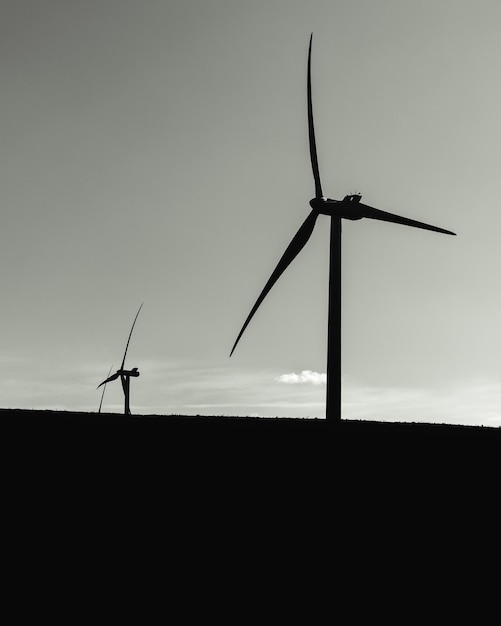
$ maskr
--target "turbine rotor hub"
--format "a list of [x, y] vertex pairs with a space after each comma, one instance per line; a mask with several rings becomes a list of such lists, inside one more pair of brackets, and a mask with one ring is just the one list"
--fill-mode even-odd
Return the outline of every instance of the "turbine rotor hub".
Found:
[[309, 204], [310, 204], [311, 208], [319, 213], [326, 213], [327, 205], [333, 201], [323, 196], [321, 197], [316, 197], [310, 200]]

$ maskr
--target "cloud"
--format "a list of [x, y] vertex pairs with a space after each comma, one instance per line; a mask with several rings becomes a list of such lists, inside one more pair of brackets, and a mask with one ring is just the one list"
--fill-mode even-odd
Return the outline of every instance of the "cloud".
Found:
[[276, 378], [277, 381], [288, 384], [307, 384], [320, 385], [326, 383], [326, 374], [322, 373], [314, 372], [310, 370], [304, 370], [299, 374], [293, 373], [289, 373], [281, 375]]

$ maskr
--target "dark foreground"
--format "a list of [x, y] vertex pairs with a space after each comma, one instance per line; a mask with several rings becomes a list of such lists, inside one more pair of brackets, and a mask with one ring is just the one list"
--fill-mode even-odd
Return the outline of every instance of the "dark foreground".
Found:
[[[93, 501], [98, 497], [101, 504], [115, 501], [118, 493], [135, 504], [128, 512], [144, 510], [137, 504], [138, 498], [162, 507], [172, 516], [184, 515], [187, 509], [192, 511], [192, 523], [205, 525], [219, 510], [225, 510], [231, 526], [237, 501], [249, 515], [250, 509], [260, 511], [260, 525], [270, 522], [268, 513], [287, 497], [294, 516], [301, 512], [331, 520], [343, 518], [351, 511], [341, 500], [348, 495], [367, 508], [363, 518], [379, 510], [382, 489], [394, 491], [397, 503], [408, 493], [436, 493], [440, 501], [455, 487], [479, 489], [489, 477], [498, 477], [500, 428], [343, 420], [337, 426], [322, 419], [247, 418], [237, 417], [132, 415], [0, 409], [0, 449], [5, 475], [23, 498], [34, 490], [45, 498], [47, 490], [56, 490], [64, 507], [68, 497], [88, 493]], [[336, 515], [331, 519], [331, 503], [336, 503]], [[318, 511], [319, 507], [327, 507], [321, 516]]]
[[332, 432], [349, 435], [364, 436], [380, 436], [387, 437], [395, 435], [415, 436], [419, 435], [477, 437], [490, 437], [501, 435], [501, 429], [481, 426], [456, 426], [445, 424], [431, 424], [411, 422], [394, 422], [351, 420], [343, 420], [335, 425], [323, 419], [233, 417], [209, 416], [155, 415], [125, 415], [114, 413], [76, 412], [64, 411], [12, 409], [0, 409], [0, 428], [10, 427], [17, 428], [49, 429], [55, 427], [60, 429], [92, 427], [102, 428], [111, 426], [120, 429], [132, 425], [149, 426], [156, 425], [169, 430], [211, 433], [252, 431], [262, 433], [298, 433], [323, 435]]

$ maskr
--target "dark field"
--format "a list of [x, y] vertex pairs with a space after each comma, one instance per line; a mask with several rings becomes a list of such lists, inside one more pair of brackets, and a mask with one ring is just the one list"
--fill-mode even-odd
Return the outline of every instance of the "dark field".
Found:
[[460, 426], [445, 424], [431, 424], [411, 422], [396, 422], [349, 420], [343, 420], [337, 424], [332, 424], [322, 419], [234, 417], [208, 416], [154, 415], [128, 415], [113, 413], [76, 412], [44, 410], [0, 409], [0, 427], [27, 428], [39, 429], [56, 427], [62, 430], [74, 427], [101, 427], [111, 426], [117, 429], [133, 425], [150, 426], [160, 426], [167, 431], [171, 430], [202, 431], [206, 433], [249, 431], [265, 433], [302, 433], [322, 436], [333, 432], [341, 436], [378, 436], [387, 437], [395, 435], [409, 436], [426, 435], [434, 436], [491, 437], [501, 434], [501, 429], [481, 426]]
[[[57, 492], [61, 504], [85, 494], [105, 507], [119, 496], [127, 503], [127, 516], [154, 504], [162, 509], [162, 515], [182, 516], [191, 511], [191, 524], [206, 525], [221, 510], [226, 511], [230, 526], [239, 506], [249, 516], [252, 510], [261, 511], [260, 526], [269, 522], [268, 513], [287, 499], [292, 515], [305, 514], [338, 521], [351, 513], [344, 501], [348, 495], [359, 506], [368, 507], [364, 515], [374, 515], [379, 510], [382, 493], [389, 490], [395, 494], [395, 504], [410, 494], [422, 493], [428, 499], [433, 492], [440, 501], [455, 489], [479, 489], [489, 477], [498, 477], [500, 428], [427, 424], [378, 422], [344, 420], [337, 425], [318, 419], [287, 419], [165, 415], [133, 415], [0, 409], [0, 448], [7, 481], [19, 497], [26, 498], [26, 492], [45, 498], [48, 492]], [[336, 515], [331, 519], [331, 503], [336, 503]]]

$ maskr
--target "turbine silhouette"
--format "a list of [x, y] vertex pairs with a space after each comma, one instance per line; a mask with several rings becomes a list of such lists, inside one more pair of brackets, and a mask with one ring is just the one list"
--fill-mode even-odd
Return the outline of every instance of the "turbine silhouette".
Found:
[[[122, 386], [125, 398], [124, 403], [124, 415], [130, 415], [130, 377], [138, 377], [140, 374], [137, 367], [132, 368], [132, 370], [124, 370], [126, 356], [133, 330], [138, 316], [143, 304], [143, 302], [139, 308], [134, 319], [129, 335], [126, 346], [122, 362], [120, 368], [111, 376], [98, 385], [98, 388], [110, 382], [115, 380], [120, 376]], [[104, 396], [104, 387], [99, 409], [99, 413], [101, 409], [102, 400]]]
[[330, 246], [329, 301], [327, 362], [327, 381], [326, 418], [337, 423], [341, 418], [341, 219], [357, 220], [367, 218], [395, 223], [451, 235], [456, 235], [453, 232], [424, 223], [383, 211], [361, 203], [361, 194], [346, 195], [342, 201], [326, 198], [323, 194], [318, 163], [313, 116], [311, 88], [311, 63], [312, 33], [309, 42], [307, 77], [307, 102], [310, 157], [315, 186], [315, 196], [309, 203], [312, 210], [291, 241], [250, 312], [241, 329], [230, 353], [231, 357], [245, 330], [265, 297], [282, 274], [306, 244], [312, 233], [319, 213], [331, 217]]

